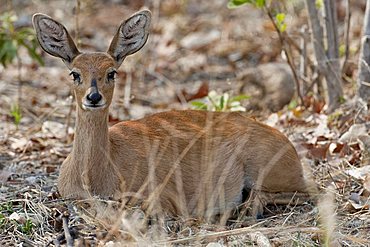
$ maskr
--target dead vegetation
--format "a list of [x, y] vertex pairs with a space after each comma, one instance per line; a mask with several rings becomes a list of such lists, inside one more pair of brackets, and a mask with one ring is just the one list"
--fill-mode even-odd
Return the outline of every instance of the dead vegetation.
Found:
[[[317, 205], [314, 201], [299, 205], [292, 204], [285, 206], [271, 205], [266, 208], [264, 218], [257, 220], [243, 213], [243, 207], [221, 227], [217, 221], [212, 224], [196, 219], [182, 219], [148, 218], [141, 207], [124, 207], [116, 202], [97, 199], [90, 201], [72, 201], [61, 199], [56, 190], [56, 181], [60, 165], [71, 149], [73, 136], [74, 108], [68, 85], [68, 73], [60, 61], [44, 56], [46, 67], [39, 67], [23, 49], [19, 51], [23, 61], [20, 106], [22, 113], [19, 125], [15, 126], [11, 108], [19, 96], [18, 68], [16, 64], [0, 67], [0, 184], [0, 246], [11, 246], [23, 243], [23, 246], [65, 245], [142, 246], [292, 246], [368, 246], [370, 242], [370, 162], [369, 110], [354, 100], [354, 83], [364, 7], [353, 8], [349, 64], [347, 68], [344, 89], [346, 102], [329, 115], [325, 113], [323, 100], [315, 95], [307, 95], [304, 108], [293, 103], [274, 114], [263, 108], [250, 113], [282, 131], [294, 142], [302, 160], [321, 189]], [[127, 60], [118, 75], [119, 79], [110, 118], [112, 124], [120, 120], [140, 117], [149, 113], [171, 109], [192, 107], [185, 101], [199, 97], [184, 98], [185, 93], [205, 96], [211, 89], [237, 95], [243, 82], [237, 76], [258, 64], [270, 62], [284, 62], [280, 56], [278, 38], [269, 21], [259, 10], [249, 7], [233, 10], [226, 9], [226, 1], [203, 2], [166, 0], [145, 2], [154, 14], [153, 32], [144, 51]], [[138, 9], [143, 1], [126, 5], [85, 0], [81, 2], [78, 33], [81, 49], [105, 50], [115, 29], [114, 23], [118, 23]], [[75, 28], [75, 1], [36, 1], [32, 3], [15, 3], [12, 8], [24, 23], [29, 26], [33, 12], [42, 12], [63, 20], [71, 31]], [[295, 13], [287, 24], [291, 33], [304, 22], [305, 13], [298, 4], [292, 7]], [[250, 94], [253, 100], [244, 102], [251, 109], [257, 109], [249, 104], [258, 97], [260, 85], [254, 88], [252, 84]]]

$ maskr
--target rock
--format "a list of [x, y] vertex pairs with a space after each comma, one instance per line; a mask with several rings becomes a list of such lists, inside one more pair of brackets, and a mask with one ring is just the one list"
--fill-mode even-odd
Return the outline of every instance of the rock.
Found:
[[289, 65], [282, 63], [267, 63], [259, 65], [255, 68], [249, 68], [240, 73], [237, 77], [243, 83], [240, 91], [245, 94], [250, 95], [250, 88], [256, 87], [259, 92], [259, 95], [254, 97], [252, 94], [251, 105], [258, 105], [263, 108], [266, 107], [274, 112], [278, 111], [290, 102], [295, 92], [295, 82]]
[[197, 49], [211, 44], [215, 42], [221, 38], [221, 32], [217, 30], [214, 29], [207, 32], [199, 32], [191, 33], [183, 38], [180, 42], [181, 46], [187, 49]]

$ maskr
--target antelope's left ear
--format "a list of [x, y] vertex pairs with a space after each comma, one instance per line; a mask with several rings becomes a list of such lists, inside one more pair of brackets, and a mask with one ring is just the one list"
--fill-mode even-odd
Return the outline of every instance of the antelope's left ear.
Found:
[[151, 19], [151, 11], [145, 10], [136, 13], [128, 19], [122, 22], [109, 47], [108, 52], [114, 59], [116, 63], [117, 69], [121, 64], [126, 56], [130, 55], [136, 52], [142, 48], [146, 42], [149, 34], [149, 30]]

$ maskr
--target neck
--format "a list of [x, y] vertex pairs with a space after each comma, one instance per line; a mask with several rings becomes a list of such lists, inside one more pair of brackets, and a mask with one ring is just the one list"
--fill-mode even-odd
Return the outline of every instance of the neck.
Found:
[[[110, 146], [108, 130], [108, 109], [94, 112], [90, 111], [84, 111], [77, 106], [77, 115], [73, 150], [64, 163], [65, 169], [61, 174], [60, 183], [62, 187], [70, 188], [69, 183], [74, 183], [84, 191], [94, 195], [107, 196], [114, 196], [119, 189], [119, 180], [113, 164], [110, 158]], [[68, 191], [64, 193], [79, 193], [72, 191]]]
[[72, 152], [72, 156], [74, 160], [78, 162], [80, 168], [89, 168], [86, 170], [94, 170], [98, 168], [102, 169], [103, 167], [107, 167], [108, 162], [109, 150], [108, 123], [108, 108], [101, 111], [85, 111], [81, 109], [77, 105], [77, 115], [75, 133], [74, 143]]

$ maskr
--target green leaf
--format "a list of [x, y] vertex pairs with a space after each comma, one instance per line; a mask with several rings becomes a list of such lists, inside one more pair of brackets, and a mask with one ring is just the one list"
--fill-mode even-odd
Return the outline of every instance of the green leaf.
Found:
[[33, 29], [26, 27], [15, 29], [14, 25], [14, 21], [16, 21], [18, 17], [11, 12], [6, 12], [0, 15], [0, 21], [1, 25], [0, 30], [0, 62], [5, 68], [7, 64], [13, 63], [14, 58], [18, 57], [18, 51], [20, 47], [26, 48], [28, 53], [30, 57], [41, 65], [44, 65], [41, 57], [37, 51], [38, 46], [35, 33]]
[[36, 52], [36, 47], [34, 46], [31, 47], [31, 46], [24, 42], [24, 40], [21, 40], [20, 42], [20, 46], [21, 45], [27, 49], [28, 53], [32, 59], [39, 63], [39, 64], [43, 66], [44, 64], [44, 63], [41, 56]]
[[216, 111], [218, 111], [217, 96], [218, 96], [214, 91], [215, 95], [211, 92], [213, 92], [212, 90], [207, 97], [210, 102], [215, 109], [216, 107]]
[[225, 98], [223, 94], [220, 99], [220, 103], [219, 107], [222, 111], [224, 109], [225, 103]]
[[5, 226], [6, 221], [6, 217], [1, 213], [0, 214], [0, 227], [1, 229], [4, 225]]
[[339, 56], [342, 57], [345, 55], [346, 47], [346, 45], [345, 44], [341, 44], [339, 47]]
[[236, 8], [248, 3], [253, 5], [254, 7], [261, 8], [265, 6], [266, 0], [229, 0], [228, 4], [228, 8], [232, 9], [235, 8]]
[[317, 9], [321, 9], [323, 6], [324, 5], [323, 0], [316, 0], [315, 3], [315, 5]]
[[5, 40], [1, 47], [0, 48], [0, 61], [5, 68], [7, 64], [11, 63], [16, 56], [17, 55], [17, 51], [16, 42], [12, 40]]
[[342, 96], [339, 97], [339, 102], [340, 104], [344, 104], [346, 101], [346, 99]]
[[213, 111], [219, 111], [217, 112], [224, 111], [222, 112], [233, 111], [245, 111], [246, 109], [242, 106], [241, 105], [240, 100], [249, 99], [250, 97], [246, 95], [242, 94], [237, 96], [231, 97], [229, 93], [225, 92], [226, 93], [219, 94], [215, 91], [213, 90], [208, 93], [208, 95], [205, 99], [205, 101], [194, 101], [190, 102], [192, 106], [193, 106], [197, 109]]
[[282, 32], [284, 32], [286, 30], [287, 26], [285, 22], [285, 19], [286, 17], [284, 13], [278, 13], [275, 18], [276, 18], [276, 22], [278, 29]]
[[259, 8], [261, 8], [265, 6], [265, 0], [255, 0], [255, 5]]
[[10, 201], [2, 204], [0, 204], [0, 211], [9, 213], [10, 214], [14, 212], [13, 207], [13, 203], [14, 202]]
[[11, 106], [11, 112], [10, 110], [11, 115], [14, 119], [14, 122], [16, 126], [18, 126], [21, 120], [22, 116], [21, 109], [19, 105], [17, 104], [15, 104]]
[[203, 110], [207, 110], [207, 105], [203, 102], [197, 101], [193, 101], [189, 103], [194, 107], [195, 107], [195, 109]]
[[22, 232], [27, 235], [31, 234], [32, 230], [34, 225], [30, 219], [27, 219], [26, 222], [23, 223], [21, 227], [21, 232]]
[[231, 9], [239, 7], [247, 3], [251, 3], [254, 1], [252, 0], [229, 0], [227, 7]]
[[235, 96], [230, 99], [230, 102], [235, 102], [235, 101], [239, 102], [243, 100], [247, 100], [251, 98], [250, 97], [249, 95], [242, 94], [240, 95]]
[[276, 16], [277, 21], [281, 23], [282, 22], [285, 20], [285, 14], [283, 13], [278, 13]]
[[298, 104], [298, 102], [297, 101], [293, 99], [289, 104], [288, 107], [289, 110], [293, 110], [297, 108]]

